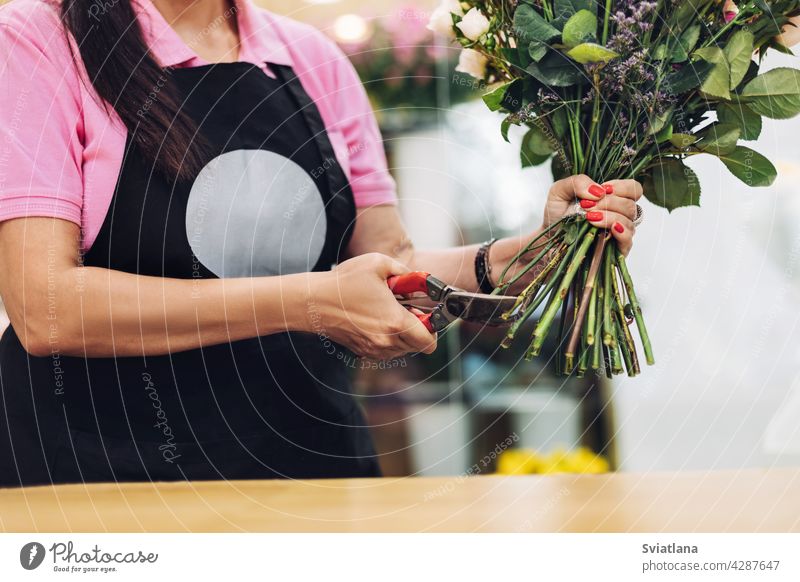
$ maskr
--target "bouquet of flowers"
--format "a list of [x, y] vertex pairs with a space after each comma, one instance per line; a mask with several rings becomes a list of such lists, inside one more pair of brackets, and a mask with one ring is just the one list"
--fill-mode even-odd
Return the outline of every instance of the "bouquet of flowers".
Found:
[[[550, 162], [554, 179], [584, 173], [601, 183], [609, 179], [633, 178], [643, 183], [647, 200], [668, 210], [700, 204], [700, 180], [683, 160], [701, 154], [716, 156], [737, 178], [752, 186], [770, 186], [777, 174], [770, 160], [739, 142], [758, 139], [763, 118], [784, 119], [800, 114], [800, 70], [780, 67], [760, 74], [761, 59], [768, 49], [790, 52], [775, 39], [793, 16], [800, 14], [800, 0], [750, 0], [736, 4], [717, 0], [447, 0], [433, 12], [429, 26], [462, 44], [458, 68], [494, 86], [483, 98], [490, 110], [504, 113], [500, 134], [507, 140], [510, 125], [526, 126], [520, 153], [522, 167]], [[511, 342], [523, 322], [543, 306], [527, 355], [537, 356], [552, 327], [558, 327], [559, 365], [562, 372], [583, 374], [589, 369], [636, 375], [641, 369], [630, 325], [636, 323], [647, 364], [655, 362], [643, 316], [625, 260], [607, 233], [591, 226], [579, 212], [561, 219], [530, 242], [514, 261], [525, 260], [527, 267], [510, 278], [501, 275], [498, 291], [502, 292], [537, 265], [540, 270], [519, 296], [515, 320], [504, 343]], [[552, 326], [560, 310], [559, 325]]]

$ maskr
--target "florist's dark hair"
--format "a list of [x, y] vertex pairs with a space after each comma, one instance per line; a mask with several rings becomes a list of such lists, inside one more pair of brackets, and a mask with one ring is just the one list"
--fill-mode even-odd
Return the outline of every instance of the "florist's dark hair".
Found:
[[170, 81], [170, 71], [159, 65], [151, 55], [140, 28], [130, 0], [61, 0], [61, 19], [66, 30], [74, 38], [89, 80], [97, 94], [115, 110], [127, 128], [131, 137], [148, 161], [163, 175], [183, 180], [192, 178], [203, 167], [202, 142], [196, 132], [196, 125], [181, 108], [181, 100]]

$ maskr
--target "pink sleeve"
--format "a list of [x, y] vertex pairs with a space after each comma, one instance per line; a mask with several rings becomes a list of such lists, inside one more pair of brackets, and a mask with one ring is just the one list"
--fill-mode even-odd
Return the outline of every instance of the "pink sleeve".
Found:
[[382, 137], [373, 111], [364, 88], [353, 65], [336, 45], [330, 42], [336, 53], [336, 92], [337, 126], [342, 132], [347, 144], [352, 188], [357, 208], [383, 204], [396, 204], [397, 200], [395, 182], [388, 170]]
[[40, 13], [31, 17], [27, 22], [7, 21], [0, 22], [0, 167], [0, 221], [21, 217], [42, 216], [61, 218], [80, 224], [83, 193], [81, 165], [83, 147], [80, 136], [82, 131], [78, 79], [64, 35], [54, 14], [45, 16]]

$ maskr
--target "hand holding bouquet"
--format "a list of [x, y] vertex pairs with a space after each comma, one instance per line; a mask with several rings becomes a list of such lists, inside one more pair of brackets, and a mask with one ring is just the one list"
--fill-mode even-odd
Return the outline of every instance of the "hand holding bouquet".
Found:
[[[760, 74], [760, 61], [768, 49], [790, 52], [775, 39], [800, 11], [800, 0], [754, 0], [739, 3], [705, 0], [446, 0], [432, 15], [430, 27], [452, 37], [463, 46], [458, 68], [495, 86], [483, 99], [489, 108], [504, 114], [500, 132], [506, 140], [511, 125], [526, 126], [520, 153], [522, 167], [550, 162], [554, 179], [586, 174], [604, 190], [614, 179], [633, 178], [642, 183], [647, 200], [670, 211], [686, 206], [699, 205], [701, 191], [698, 177], [683, 161], [694, 155], [714, 155], [738, 178], [750, 186], [770, 186], [777, 173], [768, 159], [740, 142], [758, 139], [762, 117], [784, 119], [800, 114], [800, 70], [780, 67]], [[646, 362], [654, 363], [653, 351], [624, 255], [605, 229], [597, 229], [578, 207], [575, 212], [546, 227], [514, 260], [528, 265], [509, 278], [502, 274], [497, 291], [504, 291], [522, 277], [535, 273], [520, 297], [506, 343], [512, 340], [523, 322], [543, 307], [527, 355], [537, 356], [559, 312], [559, 363], [566, 374], [591, 369], [635, 375], [641, 370], [630, 324], [636, 322]]]

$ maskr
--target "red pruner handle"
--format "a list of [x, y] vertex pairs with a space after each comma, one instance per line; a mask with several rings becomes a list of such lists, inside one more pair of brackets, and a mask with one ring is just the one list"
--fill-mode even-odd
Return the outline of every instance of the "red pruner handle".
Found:
[[431, 322], [431, 318], [432, 314], [430, 313], [421, 313], [419, 314], [414, 314], [418, 319], [426, 328], [431, 334], [436, 333], [434, 328]]
[[388, 288], [396, 295], [400, 295], [404, 296], [416, 293], [428, 293], [428, 278], [430, 274], [426, 272], [418, 271], [409, 273], [402, 275], [392, 276], [387, 279]]

